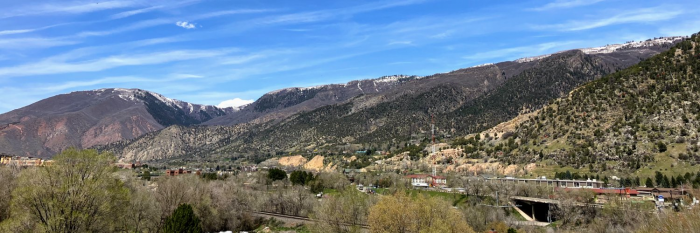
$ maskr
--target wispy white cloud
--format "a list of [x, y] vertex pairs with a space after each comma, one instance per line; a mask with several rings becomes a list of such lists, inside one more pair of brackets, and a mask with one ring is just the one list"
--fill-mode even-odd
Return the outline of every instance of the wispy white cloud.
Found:
[[[132, 10], [121, 12], [110, 16], [110, 19], [119, 19], [129, 17], [135, 15], [146, 13], [158, 10], [164, 10], [181, 8], [187, 6], [201, 2], [201, 0], [168, 0], [166, 1], [149, 1], [149, 3], [154, 4], [143, 8]], [[159, 5], [154, 5], [158, 3], [163, 3]]]
[[592, 5], [603, 1], [605, 0], [556, 0], [552, 2], [551, 2], [540, 7], [530, 9], [530, 10], [539, 11], [553, 10], [556, 9], [571, 8], [583, 6]]
[[418, 4], [427, 2], [429, 0], [403, 0], [399, 1], [380, 1], [349, 8], [341, 12], [348, 14], [354, 14], [374, 11], [391, 8], [405, 6]]
[[129, 17], [135, 15], [141, 14], [153, 11], [158, 9], [162, 9], [164, 7], [162, 6], [150, 6], [152, 7], [148, 7], [134, 10], [126, 11], [115, 14], [110, 17], [112, 19], [119, 19]]
[[235, 99], [231, 99], [223, 101], [217, 105], [217, 107], [222, 108], [232, 107], [235, 108], [250, 104], [254, 102], [254, 100], [250, 99], [251, 100], [246, 100], [239, 98], [233, 98]]
[[168, 19], [151, 19], [137, 22], [132, 24], [116, 28], [108, 30], [96, 31], [87, 31], [78, 33], [76, 36], [77, 37], [104, 36], [136, 30], [143, 29], [147, 28], [162, 25], [169, 24], [174, 20]]
[[560, 42], [551, 42], [543, 43], [527, 46], [523, 46], [508, 48], [499, 49], [490, 51], [476, 53], [462, 58], [471, 62], [486, 61], [499, 58], [504, 59], [511, 59], [509, 60], [525, 57], [540, 55], [553, 52], [562, 50], [573, 47], [575, 45], [580, 43], [582, 41], [564, 41]]
[[190, 39], [179, 36], [175, 36], [173, 37], [165, 37], [155, 38], [133, 41], [119, 43], [106, 45], [83, 47], [50, 57], [45, 60], [58, 61], [70, 61], [93, 56], [95, 57], [100, 56], [105, 56], [123, 51], [128, 51], [147, 46], [171, 43], [187, 41]]
[[141, 1], [131, 0], [124, 0], [120, 1], [104, 1], [100, 2], [92, 1], [57, 1], [41, 3], [36, 3], [32, 2], [29, 4], [12, 9], [7, 9], [2, 13], [0, 13], [0, 18], [6, 18], [31, 15], [54, 14], [71, 14], [95, 12], [100, 11], [114, 9], [126, 8], [139, 6], [143, 5]]
[[171, 74], [164, 77], [158, 78], [146, 78], [135, 76], [125, 76], [107, 77], [96, 79], [92, 79], [77, 81], [70, 81], [61, 83], [47, 84], [33, 84], [31, 88], [33, 91], [54, 93], [63, 92], [67, 90], [82, 89], [104, 85], [125, 84], [133, 85], [137, 83], [149, 83], [153, 84], [160, 83], [166, 83], [174, 81], [190, 79], [198, 79], [204, 77], [200, 75], [188, 74]]
[[21, 34], [34, 32], [51, 28], [56, 27], [74, 24], [76, 23], [62, 23], [60, 24], [56, 24], [42, 27], [25, 29], [21, 29], [5, 30], [0, 31], [0, 36], [7, 35]]
[[279, 15], [266, 17], [252, 20], [252, 23], [259, 24], [288, 24], [305, 23], [316, 22], [341, 17], [347, 17], [356, 14], [364, 13], [386, 9], [397, 7], [419, 4], [428, 1], [426, 0], [402, 0], [400, 1], [379, 1], [352, 7], [306, 12]]
[[97, 85], [111, 84], [128, 83], [133, 83], [149, 81], [148, 79], [132, 76], [119, 76], [117, 77], [110, 77], [92, 80], [75, 81], [71, 81], [62, 83], [46, 84], [37, 84], [33, 85], [38, 87], [33, 91], [43, 92], [47, 92], [54, 93], [71, 89], [89, 87]]
[[205, 77], [201, 75], [189, 74], [182, 73], [178, 73], [176, 74], [171, 74], [169, 79], [174, 80], [192, 79], [200, 79]]
[[19, 29], [17, 30], [6, 30], [0, 31], [0, 35], [6, 35], [19, 34], [31, 32], [35, 31], [37, 29]]
[[442, 32], [438, 34], [436, 34], [430, 37], [433, 38], [440, 39], [449, 37], [451, 35], [456, 31], [453, 30], [449, 30]]
[[576, 20], [561, 24], [547, 25], [534, 26], [535, 29], [551, 30], [552, 29], [562, 31], [576, 31], [585, 30], [608, 26], [613, 25], [631, 23], [648, 23], [669, 20], [677, 17], [683, 14], [683, 10], [676, 10], [659, 7], [654, 8], [645, 8], [621, 13], [608, 17], [598, 17], [587, 20]]
[[[248, 63], [249, 62], [267, 57], [271, 54], [271, 53], [265, 52], [258, 52], [252, 54], [240, 56], [224, 57], [219, 60], [218, 64], [221, 65], [231, 65]], [[279, 53], [272, 53], [273, 54], [281, 54]]]
[[[149, 28], [163, 25], [172, 24], [172, 22], [177, 21], [176, 25], [183, 22], [173, 18], [157, 18], [153, 19], [145, 20], [128, 25], [107, 30], [95, 31], [86, 31], [78, 33], [76, 37], [105, 36], [137, 30]], [[242, 9], [238, 10], [229, 10], [212, 12], [186, 17], [190, 20], [200, 20], [236, 14], [250, 14], [267, 12], [269, 11], [274, 11], [270, 9]], [[185, 27], [196, 26], [186, 21], [183, 23], [188, 23]]]
[[689, 36], [695, 33], [700, 32], [700, 17], [696, 17], [695, 19], [690, 19], [686, 21], [682, 22], [678, 22], [673, 24], [666, 25], [659, 30], [662, 36]]
[[271, 12], [277, 11], [274, 9], [238, 9], [236, 10], [230, 10], [216, 11], [188, 17], [192, 20], [196, 20], [213, 18], [218, 17], [231, 15], [242, 14], [253, 14]]
[[403, 40], [399, 41], [391, 41], [386, 45], [413, 45], [413, 42], [409, 40]]
[[[489, 19], [493, 19], [499, 16], [482, 17], [478, 16], [456, 15], [458, 16], [430, 17], [420, 17], [407, 20], [397, 21], [382, 25], [351, 25], [347, 30], [349, 34], [344, 37], [352, 39], [353, 43], [347, 44], [350, 46], [364, 46], [369, 44], [376, 45], [409, 45], [420, 46], [449, 39], [454, 39], [458, 37], [467, 37], [483, 33], [487, 33], [492, 30], [497, 30], [492, 27], [488, 27], [489, 23]], [[462, 28], [470, 30], [459, 30]]]
[[175, 23], [177, 24], [176, 25], [183, 28], [188, 29], [193, 29], [197, 27], [192, 23], [185, 21], [179, 21]]
[[0, 39], [0, 49], [10, 49], [14, 50], [19, 49], [38, 49], [69, 45], [76, 44], [80, 42], [73, 40], [69, 40], [58, 38], [42, 38], [39, 37], [35, 38], [18, 38], [4, 39]]
[[214, 50], [181, 50], [131, 55], [112, 56], [89, 61], [69, 62], [49, 58], [39, 62], [10, 67], [4, 67], [0, 68], [0, 77], [12, 77], [38, 75], [84, 72], [92, 72], [105, 70], [125, 66], [135, 66], [159, 64], [181, 61], [215, 57], [224, 55], [230, 52], [230, 50], [224, 49], [218, 49]]

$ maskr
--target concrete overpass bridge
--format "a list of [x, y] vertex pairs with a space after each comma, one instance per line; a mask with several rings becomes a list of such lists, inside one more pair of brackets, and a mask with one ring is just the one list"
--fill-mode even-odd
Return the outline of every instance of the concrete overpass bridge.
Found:
[[[550, 223], [556, 221], [556, 217], [555, 212], [562, 204], [559, 200], [538, 198], [528, 197], [514, 196], [510, 198], [511, 200], [511, 204], [526, 220], [535, 222], [546, 223]], [[581, 207], [601, 207], [597, 204], [588, 204], [575, 202], [573, 203], [568, 203], [565, 205], [571, 205]]]

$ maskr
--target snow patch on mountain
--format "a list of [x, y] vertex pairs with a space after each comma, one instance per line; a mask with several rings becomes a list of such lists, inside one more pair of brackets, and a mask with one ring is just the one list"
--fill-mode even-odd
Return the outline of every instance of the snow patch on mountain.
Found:
[[239, 110], [250, 104], [254, 102], [254, 100], [246, 100], [239, 98], [233, 98], [235, 99], [226, 100], [221, 102], [217, 107], [221, 108], [225, 108], [230, 107], [234, 109], [235, 110]]
[[476, 65], [468, 68], [473, 68], [484, 67], [494, 65], [494, 63], [487, 63], [478, 65]]
[[611, 53], [621, 49], [637, 48], [657, 46], [667, 44], [671, 44], [676, 42], [688, 38], [683, 36], [676, 36], [674, 37], [665, 37], [643, 40], [645, 41], [630, 41], [623, 44], [612, 44], [604, 46], [598, 47], [589, 48], [581, 49], [580, 50], [587, 54], [592, 54]]
[[[424, 78], [420, 76], [398, 75], [393, 75], [391, 76], [383, 76], [379, 78], [373, 79], [354, 80], [343, 84], [331, 84], [321, 85], [306, 87], [293, 87], [280, 89], [273, 91], [267, 93], [270, 94], [276, 94], [285, 91], [302, 91], [307, 90], [318, 89], [335, 86], [341, 86], [346, 87], [350, 85], [357, 85], [360, 90], [362, 90], [362, 88], [358, 86], [363, 82], [370, 81], [374, 82], [375, 87], [379, 83], [385, 84], [390, 83], [399, 83], [415, 79], [419, 79]], [[357, 82], [357, 84], [354, 83]]]
[[[672, 37], [664, 37], [649, 39], [642, 41], [629, 41], [625, 43], [621, 44], [610, 44], [605, 46], [588, 48], [578, 49], [579, 50], [586, 54], [597, 54], [612, 53], [619, 50], [623, 49], [642, 48], [647, 47], [658, 46], [666, 44], [671, 44], [689, 38], [686, 36], [676, 36]], [[535, 61], [543, 59], [555, 54], [557, 54], [565, 51], [530, 57], [521, 58], [514, 60], [514, 62], [523, 63]]]
[[142, 95], [149, 94], [155, 97], [159, 101], [164, 103], [168, 106], [175, 108], [179, 108], [185, 112], [192, 113], [202, 110], [210, 110], [218, 108], [218, 107], [210, 105], [193, 104], [188, 102], [183, 101], [169, 98], [157, 93], [135, 88], [134, 89], [118, 88], [105, 88], [101, 89], [93, 90], [97, 95], [101, 95], [108, 92], [116, 94], [120, 98], [127, 101], [137, 101], [141, 102], [140, 98], [137, 97], [137, 95]]
[[[523, 63], [530, 62], [540, 60], [551, 56], [552, 54], [545, 54], [547, 55], [542, 55], [530, 57], [520, 58], [513, 61], [519, 63]], [[556, 54], [555, 52], [554, 54]]]

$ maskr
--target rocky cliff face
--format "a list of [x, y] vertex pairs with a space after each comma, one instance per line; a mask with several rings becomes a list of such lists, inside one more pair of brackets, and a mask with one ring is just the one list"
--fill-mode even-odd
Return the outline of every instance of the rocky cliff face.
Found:
[[170, 99], [156, 93], [135, 89], [101, 89], [92, 91], [83, 91], [60, 95], [45, 99], [28, 106], [0, 115], [0, 152], [10, 154], [27, 156], [48, 157], [68, 147], [85, 148], [112, 143], [126, 139], [132, 139], [150, 132], [156, 131], [171, 125], [193, 125], [232, 112], [232, 109], [222, 109], [212, 106], [198, 105]]

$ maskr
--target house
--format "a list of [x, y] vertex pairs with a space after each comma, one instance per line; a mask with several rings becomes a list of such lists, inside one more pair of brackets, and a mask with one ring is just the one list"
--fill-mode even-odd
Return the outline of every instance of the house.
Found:
[[140, 162], [136, 162], [138, 163], [117, 163], [114, 165], [122, 169], [132, 169], [139, 168], [143, 166]]
[[681, 198], [686, 195], [687, 195], [687, 190], [682, 188], [664, 188], [644, 187], [639, 187], [635, 189], [641, 194], [639, 195], [649, 195], [655, 197], [655, 198], [661, 195], [667, 199], [674, 199]]
[[605, 197], [606, 200], [607, 198], [608, 197], [616, 197], [631, 198], [635, 198], [640, 197], [640, 193], [637, 190], [628, 188], [592, 188], [594, 189], [590, 189], [599, 197]]
[[41, 166], [48, 165], [52, 163], [52, 161], [50, 160], [45, 160], [37, 158], [29, 157], [20, 157], [2, 156], [4, 157], [0, 157], [0, 164], [5, 165], [14, 165], [22, 167]]
[[239, 167], [239, 170], [241, 170], [245, 172], [254, 172], [258, 170], [258, 167], [255, 165], [247, 165], [245, 166]]
[[[176, 169], [170, 170], [171, 169], [166, 170], [166, 175], [171, 176], [175, 176], [185, 174], [191, 174], [192, 172], [193, 171], [182, 169], [184, 168], [178, 168], [180, 169]], [[197, 171], [198, 175], [200, 172], [201, 171]]]
[[408, 175], [404, 177], [409, 180], [414, 188], [440, 187], [444, 187], [447, 185], [445, 177], [441, 176], [425, 174], [416, 174], [412, 175]]
[[343, 170], [343, 174], [347, 177], [350, 182], [354, 182], [355, 180], [355, 176], [365, 172], [365, 170], [361, 169], [347, 169], [347, 168]]

